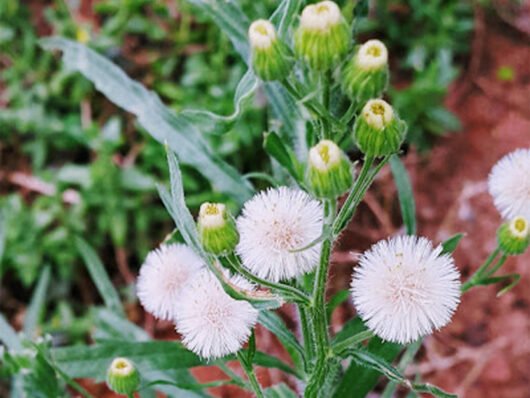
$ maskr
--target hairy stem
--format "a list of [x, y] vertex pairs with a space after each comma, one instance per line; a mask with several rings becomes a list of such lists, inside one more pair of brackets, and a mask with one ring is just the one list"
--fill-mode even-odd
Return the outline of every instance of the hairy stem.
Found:
[[274, 291], [276, 291], [296, 301], [305, 305], [309, 305], [310, 299], [305, 293], [295, 287], [281, 283], [276, 283], [265, 280], [256, 276], [242, 266], [238, 258], [233, 253], [226, 257], [220, 258], [221, 263], [229, 262], [227, 264], [237, 272], [249, 280], [262, 286], [269, 288]]
[[249, 380], [250, 385], [252, 390], [257, 398], [263, 398], [264, 396], [262, 389], [258, 381], [254, 371], [251, 363], [248, 362], [244, 354], [240, 351], [238, 351], [237, 356], [242, 367]]
[[311, 362], [315, 355], [315, 342], [313, 332], [313, 328], [311, 324], [311, 320], [308, 313], [308, 308], [302, 305], [298, 305], [299, 316], [300, 320], [300, 324], [303, 341], [304, 351], [305, 349], [306, 362], [305, 360], [306, 368], [305, 370], [308, 374], [311, 370]]
[[[316, 356], [316, 362], [308, 383], [305, 394], [306, 397], [317, 397], [326, 375], [327, 361], [330, 351], [325, 296], [326, 288], [332, 244], [332, 237], [323, 241], [319, 265], [316, 272], [311, 311], [315, 338]], [[325, 203], [325, 209], [326, 225], [330, 225], [334, 220], [336, 202], [329, 201]]]
[[332, 229], [333, 236], [336, 236], [348, 225], [364, 195], [380, 170], [389, 161], [390, 156], [384, 157], [376, 167], [371, 172], [370, 169], [375, 159], [373, 156], [366, 156], [365, 160], [360, 173], [351, 191], [346, 199], [333, 224]]

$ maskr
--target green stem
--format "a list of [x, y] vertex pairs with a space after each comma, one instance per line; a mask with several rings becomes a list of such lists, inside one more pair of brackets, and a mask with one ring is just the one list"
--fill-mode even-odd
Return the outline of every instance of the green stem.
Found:
[[333, 236], [338, 236], [343, 229], [348, 225], [364, 195], [380, 170], [389, 161], [390, 156], [384, 157], [371, 173], [370, 168], [376, 158], [370, 156], [366, 156], [364, 164], [352, 190], [346, 199], [333, 224], [332, 231]]
[[305, 305], [310, 305], [310, 298], [304, 293], [295, 287], [280, 283], [271, 282], [260, 278], [254, 275], [244, 267], [241, 264], [238, 258], [233, 253], [228, 256], [220, 258], [221, 263], [228, 261], [229, 265], [237, 272], [249, 280], [262, 286], [267, 287], [284, 295], [296, 301]]
[[351, 348], [356, 346], [362, 342], [372, 337], [374, 333], [369, 330], [365, 330], [347, 338], [333, 345], [333, 351], [337, 356], [341, 356]]
[[484, 278], [488, 278], [492, 276], [496, 271], [500, 269], [500, 267], [504, 264], [508, 257], [507, 255], [503, 254], [499, 260], [498, 261], [496, 265], [489, 270], [485, 271], [485, 273]]
[[461, 289], [462, 293], [467, 291], [481, 280], [483, 275], [487, 269], [493, 262], [500, 253], [500, 249], [498, 246], [490, 255], [486, 260], [472, 276], [462, 285]]
[[310, 373], [310, 365], [315, 355], [315, 342], [313, 333], [313, 329], [311, 324], [311, 320], [308, 315], [308, 310], [306, 306], [301, 305], [297, 305], [299, 313], [300, 323], [306, 359], [305, 363], [307, 364], [305, 369], [306, 373]]
[[343, 115], [340, 120], [341, 125], [346, 125], [350, 123], [357, 111], [358, 104], [353, 101], [352, 101], [349, 107], [345, 113]]
[[234, 384], [245, 389], [249, 389], [251, 387], [244, 380], [233, 371], [223, 362], [216, 363], [216, 365], [231, 379], [230, 381]]
[[[308, 383], [305, 394], [306, 397], [317, 397], [325, 378], [328, 358], [330, 351], [325, 296], [326, 288], [332, 244], [332, 239], [328, 238], [322, 244], [320, 260], [316, 273], [313, 294], [313, 303], [311, 310], [316, 347], [316, 363]], [[326, 225], [332, 224], [335, 214], [335, 209], [336, 203], [333, 201], [326, 201], [325, 206]]]
[[287, 91], [298, 101], [300, 102], [307, 108], [321, 119], [330, 119], [327, 110], [320, 104], [312, 99], [306, 99], [299, 91], [289, 80], [286, 79], [282, 81], [282, 84]]
[[250, 385], [252, 390], [255, 394], [257, 398], [263, 398], [264, 396], [262, 389], [256, 377], [255, 373], [253, 369], [252, 364], [248, 363], [247, 359], [241, 351], [237, 351], [237, 356], [242, 367], [249, 380]]

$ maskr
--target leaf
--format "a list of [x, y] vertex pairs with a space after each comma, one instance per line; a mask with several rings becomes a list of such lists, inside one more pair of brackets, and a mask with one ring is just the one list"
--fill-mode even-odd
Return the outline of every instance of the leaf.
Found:
[[212, 153], [210, 149], [202, 138], [199, 130], [186, 115], [174, 113], [165, 107], [158, 96], [130, 78], [119, 68], [114, 64], [94, 51], [79, 43], [59, 37], [53, 37], [40, 40], [43, 48], [47, 50], [62, 50], [64, 63], [68, 68], [78, 71], [95, 84], [96, 88], [106, 96], [112, 102], [137, 116], [139, 123], [158, 141], [166, 144], [179, 155], [183, 162], [194, 167], [200, 172], [212, 183], [213, 187], [233, 197], [237, 202], [242, 203], [252, 195], [253, 190], [251, 186], [234, 168]]
[[24, 332], [30, 339], [36, 337], [36, 329], [41, 319], [45, 304], [47, 291], [49, 286], [51, 271], [50, 267], [46, 266], [42, 272], [37, 285], [35, 289], [30, 303], [25, 316], [23, 330]]
[[294, 376], [302, 380], [300, 373], [276, 357], [265, 353], [260, 351], [256, 351], [254, 356], [253, 363], [259, 366], [278, 369], [284, 372]]
[[[423, 343], [423, 339], [421, 338], [416, 341], [416, 342], [409, 344], [399, 361], [398, 368], [399, 371], [404, 372], [409, 364], [414, 360], [414, 358], [421, 347]], [[391, 398], [393, 397], [398, 384], [391, 381], [387, 385], [380, 398]]]
[[11, 326], [4, 316], [0, 312], [0, 341], [9, 349], [14, 351], [18, 351], [22, 349], [22, 345], [20, 340], [15, 330]]
[[509, 282], [508, 285], [503, 288], [497, 293], [497, 298], [503, 295], [511, 290], [517, 285], [521, 278], [521, 275], [513, 273], [514, 274], [510, 274], [493, 277], [484, 278], [475, 283], [478, 285], [486, 285]]
[[174, 221], [185, 242], [198, 254], [202, 257], [206, 257], [201, 245], [194, 220], [186, 205], [185, 200], [182, 177], [178, 160], [174, 153], [170, 151], [167, 151], [167, 157], [169, 168], [172, 205], [175, 213]]
[[292, 360], [297, 370], [303, 369], [304, 359], [304, 350], [292, 332], [287, 327], [281, 318], [275, 313], [271, 311], [260, 311], [258, 319], [258, 322], [278, 338], [291, 357]]
[[116, 357], [124, 356], [134, 362], [142, 375], [147, 374], [151, 371], [161, 371], [188, 368], [204, 364], [200, 358], [190, 351], [183, 347], [181, 343], [176, 341], [159, 341], [137, 342], [120, 341], [116, 340], [89, 346], [77, 346], [51, 349], [51, 355], [56, 364], [71, 378], [91, 378], [102, 381], [105, 377], [106, 371], [112, 360]]
[[[353, 361], [346, 370], [342, 379], [340, 382], [334, 395], [335, 398], [364, 398], [368, 392], [372, 391], [376, 384], [381, 374], [379, 371], [359, 365]], [[402, 349], [401, 345], [393, 343], [385, 342], [378, 338], [373, 337], [365, 350], [389, 362], [395, 359]], [[355, 379], [355, 384], [350, 381]]]
[[266, 152], [288, 171], [289, 173], [295, 180], [303, 183], [303, 176], [300, 175], [299, 171], [301, 167], [294, 153], [287, 145], [281, 137], [274, 132], [267, 133], [265, 132], [263, 145]]
[[397, 155], [393, 155], [390, 159], [390, 164], [395, 183], [397, 188], [402, 217], [406, 228], [407, 235], [414, 235], [416, 232], [416, 214], [414, 196], [409, 176], [403, 164]]
[[277, 30], [278, 36], [286, 41], [289, 28], [293, 26], [295, 21], [299, 14], [300, 9], [302, 5], [302, 0], [283, 0], [274, 12], [270, 18], [270, 21], [276, 26]]
[[364, 350], [354, 350], [350, 355], [352, 359], [360, 365], [367, 367], [378, 372], [382, 374], [394, 382], [403, 383], [405, 380], [403, 376], [397, 369], [393, 367], [387, 362], [376, 355]]
[[55, 370], [48, 362], [41, 352], [37, 352], [32, 364], [31, 369], [29, 369], [24, 373], [22, 381], [23, 389], [26, 393], [28, 397], [37, 398], [55, 398], [63, 396], [55, 374]]
[[236, 50], [248, 65], [250, 57], [250, 50], [247, 38], [247, 33], [250, 22], [248, 18], [241, 9], [237, 2], [233, 0], [217, 1], [219, 0], [188, 0], [188, 2], [196, 6], [208, 15], [230, 39]]
[[452, 254], [456, 249], [460, 241], [464, 236], [465, 234], [461, 233], [457, 233], [446, 240], [441, 244], [442, 246], [442, 253], [440, 254]]
[[344, 340], [365, 330], [366, 330], [366, 327], [362, 321], [359, 317], [355, 317], [344, 324], [342, 328], [335, 336], [333, 340], [333, 346], [340, 342]]
[[114, 287], [103, 265], [94, 250], [82, 238], [78, 237], [76, 239], [76, 245], [78, 250], [83, 258], [88, 271], [94, 283], [106, 306], [116, 314], [123, 317], [125, 315], [122, 306], [118, 293]]
[[150, 337], [143, 329], [126, 319], [117, 315], [112, 311], [106, 308], [97, 308], [94, 313], [96, 329], [93, 335], [94, 340], [104, 342], [104, 340], [118, 340], [120, 339], [130, 341], [149, 341]]
[[282, 383], [275, 385], [264, 390], [264, 392], [265, 398], [297, 398], [298, 396], [295, 392], [290, 389], [286, 384]]
[[428, 383], [424, 383], [426, 384], [414, 384], [412, 385], [412, 389], [417, 393], [428, 393], [438, 398], [458, 398], [458, 396], [457, 395], [448, 393], [438, 387]]

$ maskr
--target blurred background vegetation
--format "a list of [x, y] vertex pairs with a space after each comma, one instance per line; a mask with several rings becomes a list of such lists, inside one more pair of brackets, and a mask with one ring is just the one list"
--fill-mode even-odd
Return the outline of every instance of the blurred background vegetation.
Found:
[[[44, 331], [67, 334], [70, 341], [81, 337], [90, 324], [88, 307], [96, 298], [73, 241], [80, 234], [94, 247], [107, 266], [116, 283], [132, 301], [131, 282], [147, 251], [157, 245], [172, 228], [172, 223], [157, 196], [155, 184], [167, 180], [165, 150], [136, 124], [134, 118], [120, 110], [99, 94], [86, 79], [65, 69], [56, 57], [38, 47], [39, 36], [61, 35], [84, 42], [118, 64], [132, 77], [159, 93], [164, 102], [174, 109], [203, 108], [222, 114], [232, 113], [235, 87], [246, 69], [229, 41], [210, 21], [188, 2], [177, 0], [28, 1], [4, 0], [0, 2], [0, 203], [0, 280], [0, 310], [12, 319], [22, 314], [40, 274], [46, 265], [52, 269], [52, 297], [48, 298], [48, 315], [42, 327]], [[410, 126], [409, 143], [420, 151], [427, 151], [434, 138], [460, 128], [459, 120], [445, 108], [443, 102], [449, 83], [459, 75], [459, 65], [465, 64], [473, 23], [473, 6], [470, 2], [455, 0], [377, 0], [369, 3], [368, 15], [359, 21], [358, 30], [363, 38], [377, 37], [385, 41], [390, 50], [393, 80], [390, 98]], [[267, 109], [259, 93], [239, 120], [223, 135], [213, 133], [207, 137], [209, 144], [232, 164], [245, 173], [267, 170], [269, 163], [261, 147], [261, 135], [267, 128]], [[184, 175], [188, 204], [193, 211], [205, 200], [223, 200], [196, 171], [185, 168]], [[252, 19], [269, 15], [277, 3], [273, 0], [262, 1], [238, 0]], [[354, 1], [341, 1], [346, 15], [352, 15]]]

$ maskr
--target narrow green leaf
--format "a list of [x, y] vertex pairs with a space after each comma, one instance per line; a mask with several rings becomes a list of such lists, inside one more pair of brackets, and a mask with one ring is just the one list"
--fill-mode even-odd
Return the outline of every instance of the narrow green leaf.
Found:
[[[334, 394], [334, 398], [364, 398], [375, 386], [381, 374], [379, 371], [360, 365], [353, 361], [345, 372]], [[373, 337], [367, 347], [367, 351], [379, 357], [388, 362], [392, 362], [402, 350], [402, 346], [394, 343], [384, 342], [381, 339]], [[355, 379], [355, 383], [350, 382]]]
[[445, 391], [438, 387], [428, 383], [424, 384], [413, 384], [412, 386], [413, 390], [417, 393], [428, 393], [432, 395], [437, 398], [457, 398], [457, 395], [453, 394], [451, 394]]
[[282, 165], [296, 181], [303, 182], [303, 178], [298, 171], [302, 169], [293, 152], [282, 139], [281, 137], [274, 132], [269, 132], [264, 135], [264, 143], [263, 141], [264, 148], [268, 154]]
[[49, 285], [51, 273], [50, 267], [46, 266], [42, 272], [34, 292], [25, 316], [23, 330], [26, 335], [31, 339], [36, 337], [36, 330], [42, 316], [44, 310], [46, 299], [46, 295]]
[[214, 154], [203, 139], [200, 130], [190, 120], [190, 116], [174, 113], [165, 106], [157, 95], [131, 79], [119, 68], [114, 64], [94, 51], [79, 43], [59, 37], [41, 39], [41, 46], [47, 50], [62, 50], [64, 63], [68, 68], [78, 71], [95, 84], [96, 88], [117, 105], [137, 116], [139, 122], [158, 142], [165, 143], [176, 152], [183, 162], [194, 167], [206, 177], [215, 188], [231, 196], [241, 204], [252, 195], [253, 191], [251, 186], [236, 170]]
[[393, 155], [390, 159], [390, 164], [395, 183], [397, 188], [402, 217], [406, 228], [407, 235], [414, 235], [416, 232], [416, 214], [414, 197], [411, 183], [406, 169], [397, 155]]
[[77, 346], [51, 349], [51, 355], [56, 364], [72, 378], [92, 378], [98, 380], [104, 379], [107, 368], [115, 357], [124, 356], [133, 361], [138, 368], [141, 374], [153, 371], [161, 371], [173, 369], [183, 369], [204, 364], [202, 360], [190, 351], [183, 347], [181, 343], [176, 341], [154, 341], [144, 342], [112, 341], [88, 346]]
[[123, 317], [117, 315], [112, 311], [106, 308], [97, 308], [94, 312], [94, 322], [96, 326], [96, 329], [92, 337], [96, 342], [104, 342], [104, 340], [116, 340], [139, 341], [149, 341], [150, 337], [146, 331]]
[[250, 22], [248, 18], [241, 9], [237, 2], [233, 0], [226, 0], [222, 1], [214, 0], [188, 0], [188, 2], [196, 6], [208, 15], [230, 39], [236, 50], [248, 65], [250, 57], [250, 50], [247, 38], [247, 33]]
[[289, 354], [297, 370], [303, 369], [304, 357], [304, 350], [292, 332], [287, 327], [281, 318], [275, 313], [271, 311], [260, 311], [258, 319], [258, 322], [277, 337]]
[[0, 314], [0, 341], [9, 349], [14, 351], [18, 351], [22, 349], [22, 345], [20, 340], [16, 332], [2, 314]]
[[273, 368], [277, 369], [301, 379], [300, 373], [276, 357], [265, 353], [260, 351], [256, 351], [253, 361], [254, 364], [260, 366], [268, 368]]
[[265, 398], [297, 398], [298, 396], [295, 392], [290, 389], [286, 384], [282, 383], [275, 385], [264, 390], [264, 392]]
[[507, 283], [509, 284], [497, 292], [497, 298], [503, 295], [511, 290], [517, 285], [521, 278], [521, 275], [513, 273], [514, 274], [510, 274], [493, 277], [484, 278], [479, 280], [475, 285], [488, 285], [500, 283]]
[[360, 318], [358, 316], [352, 319], [351, 319], [345, 323], [340, 331], [336, 335], [333, 340], [334, 345], [348, 338], [361, 332], [366, 330], [366, 327]]
[[[397, 369], [401, 372], [404, 372], [409, 364], [414, 360], [414, 358], [421, 347], [423, 342], [422, 337], [415, 342], [409, 345], [408, 346], [400, 359]], [[385, 388], [380, 398], [392, 398], [398, 385], [398, 383], [390, 381]]]
[[356, 350], [350, 353], [351, 358], [360, 365], [367, 367], [378, 372], [382, 374], [391, 380], [400, 383], [404, 383], [405, 381], [404, 376], [395, 368], [383, 359], [374, 354], [364, 350]]
[[284, 40], [286, 40], [288, 34], [289, 28], [293, 26], [295, 21], [299, 14], [302, 4], [302, 0], [283, 0], [271, 16], [270, 21], [276, 26], [278, 35]]
[[446, 240], [442, 243], [442, 254], [452, 254], [456, 249], [460, 241], [464, 236], [466, 234], [460, 233], [459, 233], [452, 236]]
[[76, 246], [82, 257], [89, 273], [94, 283], [106, 306], [111, 310], [118, 315], [123, 316], [125, 315], [123, 309], [118, 293], [114, 287], [103, 265], [95, 252], [86, 241], [79, 237], [76, 237]]
[[174, 219], [176, 226], [186, 243], [193, 248], [195, 252], [203, 257], [205, 257], [198, 235], [195, 222], [185, 203], [185, 197], [183, 189], [183, 183], [179, 163], [174, 153], [169, 150], [167, 152], [167, 156], [170, 174], [170, 182], [172, 202], [176, 216]]

